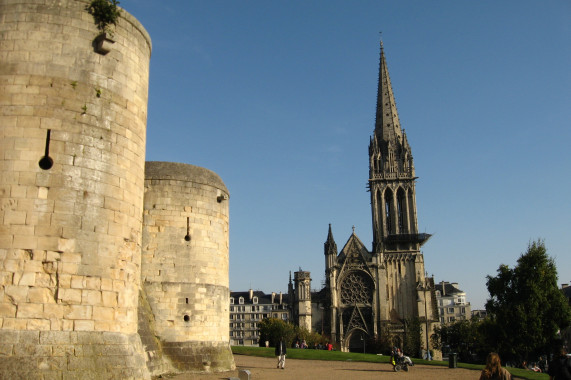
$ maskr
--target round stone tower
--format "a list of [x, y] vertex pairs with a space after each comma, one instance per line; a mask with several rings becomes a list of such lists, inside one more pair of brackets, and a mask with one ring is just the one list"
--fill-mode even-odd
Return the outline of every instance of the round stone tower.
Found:
[[155, 331], [161, 342], [163, 352], [178, 370], [225, 371], [235, 368], [229, 341], [229, 192], [218, 174], [203, 168], [186, 164], [162, 162], [146, 162], [142, 263], [142, 281], [154, 318]]
[[113, 29], [112, 40], [97, 37], [100, 32], [87, 8], [90, 2], [86, 0], [2, 0], [0, 4], [0, 233], [0, 343], [0, 378], [61, 378], [63, 373], [71, 378], [124, 379], [149, 378], [141, 342], [137, 332], [137, 305], [140, 282], [140, 263], [148, 84], [151, 43], [148, 34], [137, 20], [122, 9]]

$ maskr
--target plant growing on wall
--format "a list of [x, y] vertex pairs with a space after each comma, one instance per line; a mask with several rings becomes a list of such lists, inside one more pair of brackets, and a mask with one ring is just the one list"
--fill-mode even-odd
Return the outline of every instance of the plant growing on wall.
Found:
[[88, 11], [94, 18], [94, 20], [99, 30], [104, 33], [108, 33], [112, 35], [112, 32], [110, 28], [110, 24], [115, 25], [120, 15], [120, 10], [118, 7], [119, 1], [115, 0], [92, 0], [88, 7]]

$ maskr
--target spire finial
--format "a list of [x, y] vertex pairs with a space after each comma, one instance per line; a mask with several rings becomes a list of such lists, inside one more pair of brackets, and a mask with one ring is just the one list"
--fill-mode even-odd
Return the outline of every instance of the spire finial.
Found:
[[382, 51], [384, 46], [383, 45], [382, 35], [382, 31], [379, 32], [380, 38], [380, 45]]
[[353, 224], [352, 229], [354, 235], [355, 232], [355, 227]]

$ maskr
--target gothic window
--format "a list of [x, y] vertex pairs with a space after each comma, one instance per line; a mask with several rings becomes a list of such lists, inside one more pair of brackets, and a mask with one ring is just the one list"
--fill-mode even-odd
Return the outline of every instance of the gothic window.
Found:
[[405, 216], [405, 197], [404, 190], [400, 187], [397, 193], [397, 205], [399, 233], [406, 233]]
[[415, 232], [416, 230], [416, 219], [414, 213], [415, 209], [414, 196], [413, 190], [414, 189], [410, 188], [407, 190], [408, 202], [408, 208], [407, 213], [408, 211], [409, 228], [411, 232]]
[[391, 191], [387, 189], [386, 193], [385, 194], [385, 211], [386, 227], [387, 233], [388, 235], [393, 234], [392, 215], [392, 199], [393, 199]]
[[362, 272], [351, 272], [343, 281], [341, 285], [341, 302], [345, 304], [372, 304], [373, 285], [370, 279]]
[[[381, 210], [382, 204], [382, 196], [380, 191], [377, 191], [376, 196], [376, 201], [375, 210]], [[378, 230], [382, 222], [382, 211], [380, 212], [374, 212], [375, 222]]]

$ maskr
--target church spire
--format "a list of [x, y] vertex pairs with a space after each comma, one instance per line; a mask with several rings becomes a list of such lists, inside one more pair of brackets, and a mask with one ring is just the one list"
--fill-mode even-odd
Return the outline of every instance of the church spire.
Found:
[[324, 251], [325, 255], [332, 255], [336, 256], [338, 251], [337, 250], [337, 246], [335, 241], [333, 237], [331, 225], [330, 223], [329, 226], [328, 235], [325, 243], [324, 244]]
[[393, 91], [386, 62], [383, 45], [381, 40], [380, 47], [381, 51], [380, 53], [379, 74], [377, 98], [375, 134], [379, 139], [386, 142], [391, 141], [393, 142], [398, 138], [402, 139], [402, 133], [400, 123]]
[[369, 148], [370, 164], [370, 179], [404, 177], [415, 178], [413, 158], [406, 134], [401, 127], [395, 99], [386, 61], [383, 45], [381, 40], [380, 49], [379, 74], [378, 83], [375, 129]]
[[382, 42], [381, 41], [380, 52], [378, 87], [375, 128], [369, 147], [369, 189], [371, 193], [371, 199], [373, 226], [373, 248], [374, 252], [399, 251], [418, 251], [422, 243], [427, 240], [427, 234], [418, 234], [415, 194], [415, 169], [411, 149], [406, 134], [401, 127]]

